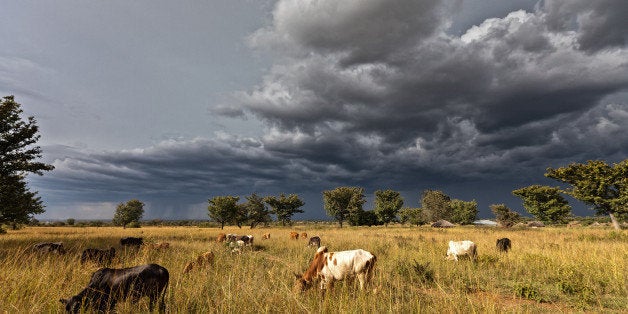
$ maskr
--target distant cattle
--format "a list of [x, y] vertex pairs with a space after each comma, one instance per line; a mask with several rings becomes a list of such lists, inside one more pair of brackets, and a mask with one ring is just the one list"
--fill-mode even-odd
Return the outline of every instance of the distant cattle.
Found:
[[303, 275], [295, 274], [296, 280], [293, 290], [296, 292], [302, 292], [312, 287], [315, 280], [320, 280], [320, 289], [332, 288], [334, 280], [342, 280], [346, 278], [358, 278], [361, 290], [363, 290], [366, 284], [371, 280], [376, 259], [374, 255], [367, 251], [361, 249], [346, 251], [332, 252], [328, 252], [327, 247], [323, 246], [318, 249], [307, 271]]
[[467, 240], [462, 241], [449, 241], [449, 246], [447, 251], [447, 255], [446, 259], [458, 261], [458, 257], [466, 255], [473, 261], [475, 261], [477, 257], [477, 248], [474, 242]]
[[147, 248], [151, 249], [160, 250], [165, 250], [169, 248], [170, 247], [170, 243], [166, 242], [157, 242], [155, 243], [151, 243], [147, 245]]
[[262, 235], [262, 239], [270, 239], [270, 235], [271, 237], [270, 233], [266, 233]]
[[506, 238], [501, 238], [497, 240], [496, 245], [498, 251], [503, 252], [508, 252], [511, 248], [511, 243], [510, 239]]
[[216, 239], [216, 242], [223, 242], [225, 241], [227, 237], [226, 238], [226, 234], [222, 233], [219, 233]]
[[303, 239], [307, 239], [308, 235], [306, 232], [302, 232], [304, 233], [301, 233], [300, 237]]
[[293, 239], [298, 239], [299, 237], [299, 233], [297, 232], [291, 232], [290, 234], [290, 238]]
[[121, 238], [120, 243], [123, 246], [135, 246], [139, 247], [139, 246], [143, 245], [143, 238], [139, 237], [124, 237], [126, 238]]
[[198, 256], [196, 260], [187, 263], [183, 271], [184, 274], [187, 273], [193, 269], [200, 269], [200, 268], [212, 266], [214, 263], [215, 256], [213, 252], [212, 251], [208, 251]]
[[81, 263], [86, 263], [84, 262], [90, 261], [95, 262], [101, 264], [110, 264], [115, 256], [115, 248], [111, 247], [110, 249], [106, 249], [88, 248], [83, 251], [81, 257]]
[[321, 240], [319, 236], [314, 236], [309, 239], [308, 246], [316, 246], [317, 248], [320, 247]]
[[66, 252], [62, 242], [43, 242], [45, 243], [40, 243], [33, 245], [32, 249], [34, 252], [41, 253], [48, 253], [65, 254]]
[[86, 288], [76, 295], [68, 299], [60, 299], [60, 302], [64, 304], [66, 312], [75, 313], [81, 312], [82, 305], [98, 312], [109, 312], [113, 310], [117, 302], [131, 298], [132, 303], [137, 303], [141, 297], [149, 296], [149, 311], [153, 311], [154, 303], [159, 301], [159, 312], [165, 312], [165, 296], [166, 290], [169, 280], [169, 274], [166, 268], [156, 264], [149, 264], [120, 269], [102, 268], [93, 273], [91, 279]]

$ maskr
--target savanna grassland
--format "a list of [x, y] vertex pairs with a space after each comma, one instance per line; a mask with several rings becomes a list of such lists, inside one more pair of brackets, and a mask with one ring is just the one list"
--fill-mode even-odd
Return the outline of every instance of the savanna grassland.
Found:
[[[124, 229], [117, 227], [30, 227], [0, 235], [0, 313], [51, 313], [63, 311], [59, 299], [73, 296], [84, 288], [93, 272], [101, 266], [92, 263], [80, 264], [80, 253], [87, 247], [107, 248], [113, 246], [118, 251], [111, 267], [126, 267], [156, 262], [170, 271], [170, 283], [166, 299], [167, 311], [177, 313], [380, 313], [565, 312], [625, 312], [628, 308], [628, 232], [601, 228], [564, 228], [514, 229], [467, 227], [436, 229], [425, 227], [349, 227], [341, 228], [311, 224], [285, 228], [264, 228], [258, 229], [178, 227], [143, 227], [139, 229]], [[289, 233], [294, 230], [320, 236], [323, 244], [333, 251], [361, 248], [371, 252], [378, 257], [373, 280], [367, 291], [359, 292], [353, 284], [340, 283], [323, 296], [316, 288], [300, 294], [293, 293], [294, 273], [304, 271], [317, 249], [306, 246], [307, 240], [290, 240]], [[448, 240], [473, 240], [478, 246], [479, 257], [476, 264], [464, 259], [458, 262], [444, 260]], [[224, 244], [214, 242], [220, 232], [255, 235], [255, 245], [241, 254], [232, 254]], [[171, 246], [168, 250], [121, 249], [119, 239], [126, 236], [141, 236], [148, 242], [169, 242]], [[36, 242], [62, 241], [68, 251], [65, 255], [35, 255], [27, 249]], [[181, 273], [185, 264], [209, 249], [216, 254], [215, 266], [207, 269], [194, 270], [188, 274]], [[116, 307], [119, 313], [148, 312], [148, 300], [144, 298], [139, 304], [121, 303]], [[508, 254], [497, 252], [494, 241], [502, 236], [510, 238], [514, 246]], [[271, 233], [271, 239], [261, 240], [262, 233]]]

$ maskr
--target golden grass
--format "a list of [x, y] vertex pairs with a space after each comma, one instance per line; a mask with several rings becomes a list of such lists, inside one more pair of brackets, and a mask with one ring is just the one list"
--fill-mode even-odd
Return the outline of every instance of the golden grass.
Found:
[[[147, 263], [157, 263], [167, 268], [171, 274], [166, 303], [168, 311], [176, 313], [275, 313], [279, 312], [300, 313], [390, 313], [555, 312], [623, 312], [628, 306], [628, 232], [592, 228], [549, 228], [514, 230], [494, 228], [460, 227], [449, 229], [434, 229], [427, 227], [366, 227], [324, 228], [306, 225], [293, 228], [240, 229], [229, 227], [224, 229], [188, 227], [145, 227], [138, 229], [125, 229], [110, 227], [30, 227], [0, 235], [0, 312], [17, 313], [51, 313], [63, 311], [59, 299], [74, 295], [83, 289], [99, 265], [79, 263], [80, 252], [87, 247], [107, 248], [114, 245], [118, 253], [111, 267], [127, 267]], [[292, 230], [320, 236], [323, 244], [333, 251], [362, 248], [375, 254], [378, 258], [373, 282], [367, 292], [359, 292], [352, 284], [340, 283], [323, 297], [319, 291], [313, 289], [301, 295], [292, 293], [295, 272], [304, 272], [316, 249], [306, 246], [307, 240], [291, 240], [288, 235]], [[467, 260], [456, 262], [444, 260], [448, 240], [473, 240], [478, 246], [479, 259], [475, 264]], [[252, 234], [256, 237], [253, 249], [233, 255], [226, 246], [214, 241], [219, 232], [245, 234]], [[171, 243], [169, 250], [125, 250], [120, 248], [119, 239], [126, 236], [142, 236], [147, 241]], [[27, 251], [32, 244], [44, 241], [63, 241], [69, 252], [63, 256], [39, 256]], [[182, 273], [185, 264], [209, 249], [216, 253], [215, 267]], [[137, 306], [124, 302], [116, 306], [119, 313], [147, 312], [148, 300], [143, 300]], [[512, 240], [513, 248], [508, 254], [498, 253], [495, 248], [495, 240], [505, 236]], [[272, 239], [262, 240], [261, 235], [269, 232]]]

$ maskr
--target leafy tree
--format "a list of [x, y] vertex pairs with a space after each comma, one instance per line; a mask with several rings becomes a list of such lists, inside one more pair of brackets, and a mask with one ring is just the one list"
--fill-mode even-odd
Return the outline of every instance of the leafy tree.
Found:
[[511, 227], [521, 219], [520, 215], [516, 212], [509, 209], [506, 205], [502, 204], [494, 204], [490, 205], [491, 211], [495, 214], [497, 222], [502, 226], [507, 228]]
[[126, 229], [127, 224], [134, 222], [138, 224], [144, 213], [144, 203], [136, 199], [132, 199], [125, 204], [121, 203], [117, 206], [114, 216], [112, 221], [114, 225], [121, 226]]
[[619, 230], [620, 226], [615, 215], [621, 216], [628, 215], [628, 158], [612, 166], [601, 160], [589, 161], [585, 164], [573, 163], [567, 166], [556, 169], [548, 168], [544, 176], [572, 185], [564, 192], [585, 203], [592, 206], [599, 215], [609, 215], [615, 229]]
[[305, 203], [295, 194], [291, 194], [287, 196], [282, 193], [279, 197], [272, 196], [264, 198], [264, 201], [272, 208], [271, 213], [276, 215], [278, 221], [282, 222], [282, 226], [286, 226], [286, 223], [290, 224], [292, 216], [296, 213], [303, 213], [304, 211], [300, 209]]
[[452, 212], [450, 205], [451, 198], [439, 190], [425, 190], [422, 194], [421, 206], [426, 217], [429, 221], [436, 221], [442, 219], [451, 220]]
[[379, 220], [386, 225], [395, 219], [404, 202], [399, 192], [391, 190], [377, 190], [375, 193], [375, 199], [374, 201], [375, 205], [374, 212]]
[[418, 226], [423, 224], [427, 222], [424, 216], [423, 217], [423, 212], [421, 208], [415, 208], [405, 207], [399, 210], [400, 223], [408, 223], [413, 224]]
[[550, 187], [538, 185], [533, 185], [512, 191], [513, 195], [520, 197], [523, 201], [523, 207], [538, 220], [548, 223], [566, 223], [571, 213], [571, 207], [565, 199], [560, 194], [560, 189], [555, 187]]
[[76, 221], [75, 220], [74, 218], [68, 218], [66, 221], [67, 225], [72, 226], [74, 226]]
[[208, 200], [209, 203], [208, 208], [208, 214], [211, 219], [221, 224], [221, 229], [224, 229], [225, 224], [233, 221], [237, 214], [239, 205], [238, 206], [239, 197], [235, 196], [217, 196]]
[[264, 202], [264, 199], [254, 193], [251, 195], [246, 197], [247, 201], [244, 205], [247, 212], [248, 218], [250, 222], [250, 228], [252, 229], [260, 223], [266, 224], [272, 221], [269, 210]]
[[0, 102], [0, 224], [5, 223], [15, 225], [29, 222], [33, 215], [43, 213], [44, 207], [36, 192], [31, 192], [26, 184], [25, 177], [27, 173], [34, 173], [40, 175], [45, 171], [54, 170], [53, 166], [35, 160], [41, 157], [41, 148], [33, 145], [39, 140], [38, 127], [35, 120], [32, 116], [23, 121], [21, 117], [22, 111], [19, 103], [15, 102], [13, 96], [6, 96]]
[[477, 203], [475, 200], [471, 201], [464, 201], [456, 199], [452, 199], [449, 204], [452, 211], [451, 222], [464, 225], [465, 224], [472, 224], [476, 219], [478, 212]]
[[380, 225], [382, 224], [377, 215], [374, 211], [362, 211], [360, 215], [359, 216], [359, 222], [358, 220], [359, 225], [363, 226], [367, 226]]
[[360, 216], [363, 211], [362, 207], [365, 202], [364, 195], [364, 189], [359, 187], [337, 187], [336, 189], [323, 191], [323, 195], [324, 207], [328, 215], [333, 217], [338, 220], [341, 228], [342, 228], [343, 222], [353, 216], [352, 220], [352, 224], [355, 223], [359, 224]]

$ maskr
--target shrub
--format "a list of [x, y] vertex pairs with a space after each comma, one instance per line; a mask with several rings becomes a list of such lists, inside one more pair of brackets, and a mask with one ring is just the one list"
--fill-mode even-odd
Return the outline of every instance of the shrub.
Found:
[[536, 288], [531, 285], [528, 285], [522, 284], [520, 285], [515, 286], [515, 294], [518, 298], [519, 297], [539, 302], [543, 301], [542, 300], [540, 293], [537, 288]]
[[129, 223], [124, 227], [129, 228], [140, 228], [141, 226], [140, 222], [134, 221]]

